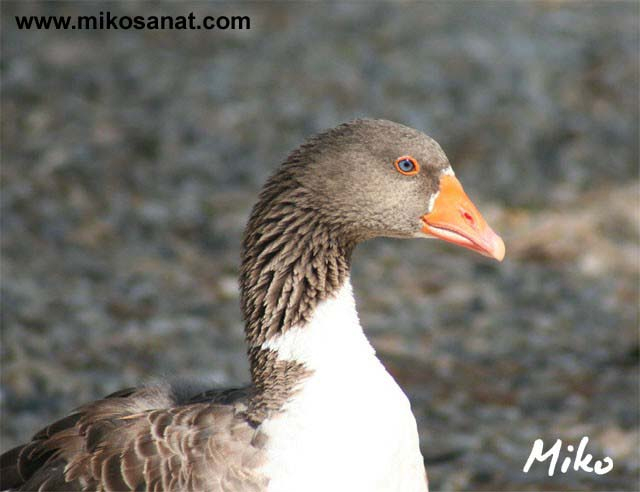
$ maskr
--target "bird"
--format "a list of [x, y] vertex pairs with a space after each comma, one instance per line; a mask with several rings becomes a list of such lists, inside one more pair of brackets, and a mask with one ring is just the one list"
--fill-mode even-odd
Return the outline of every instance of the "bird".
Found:
[[423, 492], [429, 489], [416, 421], [407, 397], [379, 359], [360, 325], [350, 279], [351, 254], [359, 243], [377, 237], [408, 238], [438, 238], [500, 261], [505, 255], [504, 241], [494, 232], [465, 193], [440, 145], [422, 132], [389, 120], [356, 119], [310, 137], [289, 155], [267, 181], [249, 217], [242, 241], [239, 285], [251, 379], [247, 387], [219, 390], [193, 387], [185, 383], [165, 382], [122, 390], [82, 406], [36, 433], [30, 441], [5, 452], [0, 458], [0, 489], [18, 491], [64, 491], [341, 492]]

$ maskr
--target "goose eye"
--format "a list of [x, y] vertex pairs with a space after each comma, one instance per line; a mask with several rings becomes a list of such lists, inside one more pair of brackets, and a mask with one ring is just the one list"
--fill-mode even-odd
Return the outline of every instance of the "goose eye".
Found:
[[417, 161], [413, 157], [409, 156], [403, 156], [398, 158], [397, 158], [394, 164], [397, 171], [398, 171], [402, 174], [409, 176], [413, 176], [419, 172], [419, 166]]

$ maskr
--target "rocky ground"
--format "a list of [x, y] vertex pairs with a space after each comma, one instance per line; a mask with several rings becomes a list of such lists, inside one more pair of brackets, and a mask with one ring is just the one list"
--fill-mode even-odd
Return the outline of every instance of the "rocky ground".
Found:
[[[0, 432], [2, 451], [20, 442], [47, 422], [85, 401], [148, 379], [177, 374], [207, 379], [220, 386], [247, 381], [236, 281], [240, 233], [260, 184], [287, 152], [312, 132], [358, 116], [386, 117], [417, 127], [439, 139], [471, 197], [507, 242], [507, 260], [497, 265], [465, 251], [435, 242], [379, 240], [364, 245], [354, 258], [354, 285], [363, 323], [386, 365], [412, 398], [433, 490], [636, 490], [640, 489], [638, 331], [640, 209], [638, 173], [638, 5], [633, 2], [446, 3], [317, 5], [285, 3], [265, 5], [22, 3], [3, 1], [2, 7], [2, 310]], [[251, 31], [17, 31], [14, 14], [90, 15], [108, 9], [121, 15], [175, 14], [251, 15]], [[573, 471], [549, 477], [541, 465], [525, 474], [521, 471], [535, 438], [577, 445], [582, 436], [590, 437], [589, 453], [614, 459], [614, 471], [602, 476]]]

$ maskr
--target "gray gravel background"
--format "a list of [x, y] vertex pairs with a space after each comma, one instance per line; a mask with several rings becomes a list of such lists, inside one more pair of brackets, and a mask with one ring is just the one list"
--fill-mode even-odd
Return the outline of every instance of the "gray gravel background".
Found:
[[[500, 2], [304, 4], [15, 3], [4, 0], [2, 7], [2, 299], [1, 449], [7, 449], [80, 403], [152, 378], [177, 375], [205, 378], [223, 386], [247, 381], [236, 281], [240, 233], [264, 177], [307, 135], [358, 116], [386, 117], [424, 130], [441, 142], [471, 197], [507, 242], [507, 259], [499, 266], [463, 250], [434, 242], [378, 240], [363, 246], [355, 257], [354, 284], [363, 323], [382, 358], [413, 400], [433, 490], [639, 490], [638, 301], [639, 297], [638, 96], [639, 3], [635, 2]], [[17, 31], [14, 14], [96, 15], [101, 9], [117, 15], [186, 14], [251, 15], [251, 31]], [[540, 464], [524, 475], [522, 468], [535, 438], [577, 444], [582, 436], [590, 436], [589, 453], [613, 457], [614, 471], [604, 476], [572, 471], [549, 478]]]

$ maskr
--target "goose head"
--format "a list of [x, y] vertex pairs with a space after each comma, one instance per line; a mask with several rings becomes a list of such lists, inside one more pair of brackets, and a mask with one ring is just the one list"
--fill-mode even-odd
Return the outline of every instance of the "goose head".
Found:
[[363, 119], [344, 124], [310, 139], [292, 154], [276, 177], [276, 182], [288, 181], [293, 188], [306, 191], [295, 198], [298, 207], [321, 217], [321, 221], [355, 242], [381, 236], [404, 238], [437, 238], [470, 249], [499, 261], [503, 259], [505, 252], [504, 242], [490, 227], [465, 192], [457, 179], [445, 154], [435, 140], [417, 130], [385, 120]]

